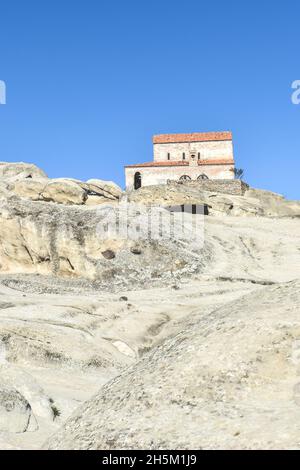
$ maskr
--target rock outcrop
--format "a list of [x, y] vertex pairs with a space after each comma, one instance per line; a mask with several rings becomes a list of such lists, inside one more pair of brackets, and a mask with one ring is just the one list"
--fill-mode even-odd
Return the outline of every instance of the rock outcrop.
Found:
[[[214, 230], [213, 220], [219, 216], [277, 217], [297, 217], [300, 212], [300, 203], [286, 201], [282, 196], [264, 191], [250, 190], [243, 196], [223, 195], [219, 193], [201, 192], [188, 185], [174, 185], [146, 187], [123, 196], [120, 188], [113, 183], [90, 179], [87, 183], [72, 179], [48, 179], [44, 173], [33, 165], [19, 164], [1, 164], [2, 177], [0, 181], [1, 194], [0, 203], [0, 271], [10, 273], [37, 273], [82, 278], [100, 282], [104, 286], [111, 286], [112, 278], [115, 285], [129, 284], [144, 285], [148, 282], [152, 285], [161, 275], [165, 281], [172, 282], [173, 277], [206, 272], [214, 253], [218, 251], [214, 237], [209, 237], [206, 233], [207, 242], [191, 249], [192, 244], [183, 239], [173, 240], [169, 238], [158, 240], [149, 239], [147, 235], [135, 237], [137, 210], [132, 212], [125, 224], [125, 230], [131, 230], [129, 238], [125, 233], [116, 232], [107, 236], [103, 231], [107, 218], [117, 221], [123, 211], [127, 211], [127, 204], [141, 204], [145, 207], [195, 204], [208, 206], [210, 217], [202, 221], [206, 229]], [[244, 242], [239, 235], [239, 227], [231, 237], [234, 242], [233, 250], [243, 250]], [[109, 258], [105, 253], [114, 253]], [[264, 246], [259, 249], [264, 253]], [[7, 188], [3, 192], [3, 185]], [[176, 237], [178, 231], [175, 226]]]
[[[39, 448], [53, 434], [45, 447], [51, 448], [280, 448], [299, 447], [299, 408], [298, 358], [299, 354], [300, 204], [270, 192], [250, 189], [240, 196], [198, 190], [192, 185], [155, 186], [124, 194], [114, 183], [98, 180], [50, 179], [33, 165], [0, 163], [0, 448]], [[207, 205], [209, 215], [198, 217], [197, 238], [192, 215], [187, 213], [184, 223], [166, 210], [160, 208], [148, 227], [150, 206], [179, 206], [183, 204]], [[175, 219], [172, 230], [168, 222]]]
[[154, 204], [158, 204], [163, 206], [187, 204], [207, 205], [209, 215], [215, 216], [222, 215], [241, 216], [282, 217], [287, 217], [300, 216], [300, 201], [288, 201], [284, 197], [271, 192], [251, 189], [247, 191], [244, 196], [239, 196], [224, 194], [217, 192], [201, 191], [194, 186], [181, 184], [183, 185], [162, 185], [143, 187], [136, 191], [132, 191], [127, 197], [130, 202], [149, 205]]
[[13, 181], [28, 179], [35, 178], [33, 179], [44, 178], [48, 178], [44, 171], [39, 168], [34, 164], [22, 163], [14, 163], [0, 162], [0, 180]]
[[300, 435], [299, 378], [300, 285], [298, 281], [287, 284], [268, 287], [232, 302], [208, 314], [195, 314], [187, 318], [181, 331], [145, 355], [141, 360], [104, 386], [97, 395], [81, 406], [63, 426], [61, 430], [49, 440], [45, 447], [52, 449], [284, 449], [298, 448]]
[[[130, 283], [143, 284], [161, 276], [172, 280], [173, 273], [179, 275], [182, 270], [193, 272], [204, 264], [201, 260], [196, 267], [194, 263], [201, 250], [202, 256], [210, 247], [196, 251], [193, 257], [188, 246], [179, 244], [175, 252], [173, 243], [171, 239], [161, 242], [154, 240], [132, 240], [117, 234], [112, 237], [105, 237], [102, 230], [106, 220], [107, 212], [82, 206], [74, 206], [41, 202], [33, 202], [11, 198], [0, 203], [0, 271], [10, 273], [37, 273], [82, 278], [98, 281], [110, 288], [114, 279], [114, 285], [122, 285]], [[131, 249], [138, 246], [143, 255], [138, 257]], [[113, 206], [109, 206], [108, 211], [110, 215], [115, 212]], [[114, 253], [113, 257], [104, 256], [108, 250]], [[134, 216], [128, 221], [134, 225]]]
[[87, 185], [88, 184], [90, 189], [96, 193], [113, 200], [115, 199], [119, 199], [122, 195], [122, 191], [120, 187], [115, 183], [111, 181], [106, 181], [98, 179], [91, 179], [87, 181]]
[[28, 431], [30, 425], [31, 413], [31, 409], [30, 405], [27, 401], [19, 392], [12, 388], [0, 387], [0, 432], [21, 433]]
[[120, 187], [113, 182], [94, 179], [86, 183], [75, 179], [65, 178], [49, 179], [44, 172], [34, 165], [22, 163], [0, 163], [0, 197], [5, 198], [14, 195], [26, 200], [50, 202], [67, 205], [82, 205], [86, 204], [90, 206], [102, 204], [106, 202], [116, 202], [122, 197], [122, 191]]
[[[80, 278], [96, 282], [103, 288], [112, 289], [122, 286], [136, 286], [155, 285], [161, 282], [172, 283], [174, 279], [199, 273], [208, 275], [218, 271], [222, 276], [235, 273], [241, 277], [263, 278], [265, 274], [265, 267], [275, 263], [269, 275], [275, 278], [279, 275], [286, 275], [281, 269], [281, 263], [291, 262], [290, 273], [299, 258], [299, 252], [295, 238], [299, 232], [300, 219], [268, 219], [261, 217], [255, 218], [255, 228], [251, 229], [253, 221], [247, 218], [229, 217], [208, 217], [201, 220], [199, 243], [192, 244], [187, 231], [185, 235], [187, 240], [172, 237], [153, 240], [147, 238], [134, 240], [126, 237], [121, 233], [106, 237], [102, 230], [106, 223], [107, 212], [82, 206], [26, 201], [22, 199], [11, 198], [0, 202], [0, 270], [7, 273], [35, 273], [73, 278]], [[248, 263], [232, 264], [230, 259], [233, 255], [238, 260], [246, 255]], [[136, 222], [133, 214], [128, 220], [134, 229]], [[115, 214], [113, 205], [107, 207], [109, 215]], [[112, 252], [115, 256], [106, 256], [107, 252]], [[232, 248], [223, 250], [224, 244]]]

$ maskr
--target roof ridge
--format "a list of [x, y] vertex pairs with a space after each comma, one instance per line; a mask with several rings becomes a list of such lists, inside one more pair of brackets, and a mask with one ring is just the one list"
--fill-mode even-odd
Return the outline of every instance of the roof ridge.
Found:
[[[171, 166], [191, 166], [189, 161], [187, 159], [186, 161], [182, 160], [177, 160], [179, 161], [156, 161], [142, 163], [138, 164], [126, 165], [125, 168], [150, 167]], [[201, 160], [197, 162], [198, 166], [207, 165], [221, 165], [219, 164], [228, 165], [234, 165], [234, 159], [230, 158], [232, 159], [211, 159]]]
[[218, 132], [202, 132], [186, 133], [164, 134], [158, 134], [153, 136], [153, 144], [160, 143], [169, 143], [186, 142], [217, 141], [232, 140], [232, 131], [220, 131]]

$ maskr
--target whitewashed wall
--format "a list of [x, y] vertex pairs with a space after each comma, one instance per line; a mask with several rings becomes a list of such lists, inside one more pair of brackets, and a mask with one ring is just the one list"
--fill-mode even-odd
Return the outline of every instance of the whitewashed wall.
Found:
[[140, 172], [142, 177], [142, 186], [146, 186], [160, 184], [166, 184], [168, 180], [178, 180], [181, 176], [186, 175], [190, 176], [192, 180], [196, 180], [199, 175], [206, 174], [211, 179], [234, 179], [234, 172], [233, 174], [234, 165], [197, 165], [198, 166], [154, 167], [143, 167], [127, 168], [125, 169], [126, 181], [126, 189], [133, 189], [134, 185], [134, 176], [136, 172]]
[[207, 142], [176, 143], [154, 144], [154, 161], [168, 161], [168, 152], [170, 155], [170, 161], [181, 161], [184, 152], [186, 155], [186, 160], [188, 160], [191, 152], [200, 153], [200, 159], [224, 159], [233, 160], [233, 146], [232, 141], [211, 141]]

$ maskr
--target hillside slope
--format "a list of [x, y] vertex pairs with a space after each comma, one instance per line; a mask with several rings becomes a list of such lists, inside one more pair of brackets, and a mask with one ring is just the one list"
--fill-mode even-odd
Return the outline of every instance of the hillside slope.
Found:
[[[155, 186], [124, 194], [114, 183], [97, 180], [86, 182], [65, 179], [51, 180], [34, 165], [0, 163], [0, 448], [37, 448], [73, 414], [71, 419], [48, 444], [51, 448], [142, 447], [192, 447], [297, 446], [296, 435], [297, 400], [288, 387], [297, 390], [294, 361], [297, 356], [300, 264], [300, 203], [269, 192], [251, 189], [243, 197], [203, 191], [183, 185]], [[179, 236], [181, 220], [171, 236], [154, 239], [148, 237], [126, 237], [121, 233], [105, 236], [99, 229], [128, 206], [134, 209], [127, 222], [143, 228], [139, 215], [141, 207], [192, 204], [209, 206], [209, 216], [196, 215], [199, 224], [199, 238], [193, 239], [194, 218], [187, 213], [183, 233]], [[268, 429], [270, 440], [260, 435], [257, 441], [244, 430], [252, 427], [256, 411], [261, 410]], [[76, 408], [100, 390], [99, 394], [77, 412]], [[281, 350], [282, 334], [291, 339], [285, 342], [286, 349]], [[230, 423], [236, 428], [233, 440], [230, 432]], [[167, 438], [162, 437], [159, 428], [166, 430]], [[286, 431], [277, 438], [280, 426]], [[82, 416], [82, 432], [77, 429]], [[272, 415], [271, 407], [280, 411]], [[139, 422], [141, 426], [140, 441], [138, 431]], [[181, 419], [184, 428], [177, 427]], [[291, 429], [285, 424], [290, 419]]]
[[245, 296], [208, 314], [203, 313], [187, 319], [183, 329], [147, 354], [138, 362], [102, 388], [99, 393], [78, 409], [57, 434], [49, 440], [46, 447], [52, 449], [200, 449], [211, 449], [300, 448], [300, 383], [299, 378], [300, 356], [300, 282], [292, 282], [283, 285], [271, 286]]

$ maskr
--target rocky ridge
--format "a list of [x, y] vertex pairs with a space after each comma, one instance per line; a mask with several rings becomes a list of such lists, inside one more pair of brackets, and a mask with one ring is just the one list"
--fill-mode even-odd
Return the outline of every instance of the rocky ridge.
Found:
[[[155, 186], [125, 193], [113, 183], [100, 180], [79, 181], [68, 179], [49, 180], [44, 172], [33, 165], [0, 163], [0, 448], [40, 448], [47, 438], [46, 448], [189, 448], [296, 448], [300, 446], [298, 424], [298, 354], [299, 330], [300, 203], [270, 192], [250, 189], [241, 197], [183, 186]], [[154, 240], [147, 238], [129, 239], [117, 233], [106, 237], [100, 228], [106, 224], [108, 215], [113, 219], [128, 202], [136, 210], [127, 221], [134, 224], [140, 207], [192, 204], [208, 205], [209, 215], [202, 218], [202, 237], [197, 244], [191, 242], [189, 230], [184, 237]]]

